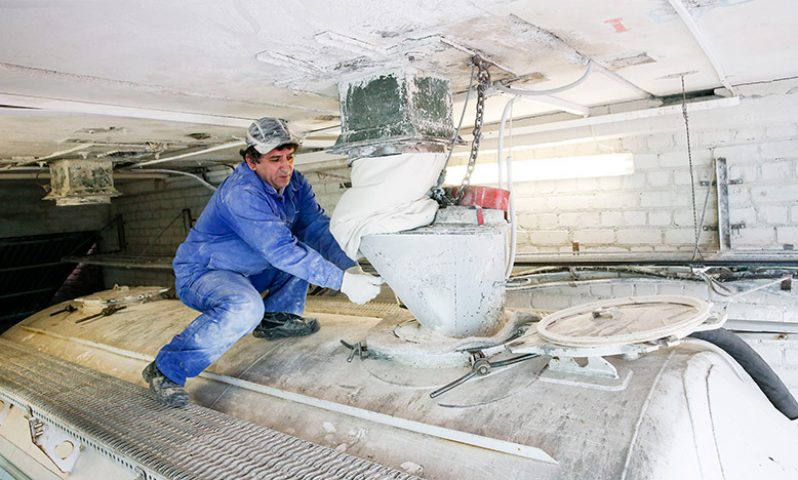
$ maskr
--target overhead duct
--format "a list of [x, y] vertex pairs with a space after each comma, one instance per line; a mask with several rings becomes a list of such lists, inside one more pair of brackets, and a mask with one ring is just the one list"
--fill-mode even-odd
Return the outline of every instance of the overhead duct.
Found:
[[90, 204], [109, 204], [111, 197], [122, 195], [114, 188], [113, 175], [113, 164], [112, 160], [94, 159], [83, 160], [71, 159], [69, 160], [57, 160], [50, 163], [50, 191], [44, 200], [54, 200], [57, 206], [68, 206]]

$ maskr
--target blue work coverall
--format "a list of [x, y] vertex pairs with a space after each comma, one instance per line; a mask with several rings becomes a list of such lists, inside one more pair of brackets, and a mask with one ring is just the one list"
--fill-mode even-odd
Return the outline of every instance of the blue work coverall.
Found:
[[177, 251], [173, 264], [176, 277], [176, 293], [184, 304], [203, 313], [161, 349], [156, 358], [156, 365], [167, 378], [182, 385], [188, 377], [196, 376], [227, 351], [237, 340], [251, 332], [261, 322], [264, 312], [285, 312], [299, 314], [303, 312], [309, 282], [322, 287], [340, 289], [344, 270], [356, 264], [342, 250], [329, 231], [329, 219], [317, 202], [309, 184], [302, 174], [295, 170], [288, 186], [280, 193], [242, 162], [215, 192], [195, 225]]

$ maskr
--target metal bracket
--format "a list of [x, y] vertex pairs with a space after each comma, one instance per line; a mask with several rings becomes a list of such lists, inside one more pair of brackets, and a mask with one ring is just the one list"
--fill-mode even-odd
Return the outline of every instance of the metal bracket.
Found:
[[725, 158], [720, 157], [715, 159], [715, 166], [717, 186], [717, 192], [718, 232], [720, 251], [727, 251], [732, 249], [731, 240], [731, 227], [729, 217], [729, 199], [728, 184], [729, 186], [727, 162]]
[[[739, 185], [744, 183], [743, 179], [741, 178], [738, 178], [734, 179], [729, 179], [727, 183], [727, 185]], [[700, 187], [701, 186], [707, 186], [711, 185], [716, 186], [717, 182], [714, 180], [710, 182], [711, 181], [705, 180], [703, 180], [699, 182]]]
[[615, 379], [619, 378], [618, 372], [614, 366], [602, 357], [587, 357], [587, 363], [583, 366], [576, 362], [573, 357], [552, 357], [548, 364], [549, 370], [565, 373], [571, 373], [583, 375], [598, 376], [611, 378]]
[[30, 432], [33, 443], [39, 447], [62, 472], [67, 473], [71, 472], [80, 454], [82, 445], [80, 441], [74, 437], [65, 433], [53, 425], [47, 424], [35, 417], [31, 417], [29, 421]]

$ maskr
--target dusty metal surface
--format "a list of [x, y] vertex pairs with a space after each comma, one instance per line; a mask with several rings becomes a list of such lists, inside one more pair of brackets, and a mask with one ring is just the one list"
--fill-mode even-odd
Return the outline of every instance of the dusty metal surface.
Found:
[[[754, 455], [745, 451], [750, 429], [732, 435], [730, 447], [749, 475], [729, 475], [725, 478], [795, 478], [790, 446], [795, 444], [794, 426], [770, 406], [749, 378], [738, 376], [721, 353], [710, 351], [704, 342], [649, 353], [632, 362], [615, 356], [607, 360], [617, 371], [618, 379], [548, 371], [546, 357], [531, 359], [465, 382], [433, 399], [429, 394], [468, 373], [468, 368], [416, 368], [374, 358], [346, 360], [350, 352], [340, 341], [359, 342], [388, 321], [374, 309], [358, 316], [357, 307], [344, 313], [317, 313], [314, 298], [305, 313], [317, 317], [323, 328], [312, 336], [268, 342], [249, 336], [239, 341], [228, 353], [187, 386], [193, 402], [278, 431], [430, 479], [499, 478], [511, 480], [592, 478], [601, 479], [642, 479], [701, 478], [702, 462], [718, 463], [710, 412], [706, 404], [706, 374], [685, 378], [684, 371], [698, 354], [707, 359], [713, 377], [725, 378], [734, 393], [719, 399], [757, 419], [773, 433], [756, 441], [763, 445]], [[94, 322], [76, 324], [67, 312], [50, 317], [63, 304], [43, 311], [4, 334], [4, 338], [140, 385], [140, 371], [162, 344], [192, 320], [197, 314], [172, 299], [136, 305]], [[523, 453], [544, 452], [559, 463], [538, 461]], [[696, 395], [685, 398], [686, 380]], [[394, 306], [380, 305], [387, 312], [396, 311]], [[455, 438], [481, 443], [480, 448]]]
[[0, 340], [0, 397], [18, 407], [31, 409], [31, 415], [46, 425], [53, 425], [72, 434], [83, 442], [135, 470], [145, 479], [223, 479], [266, 478], [299, 479], [310, 478], [413, 479], [417, 477], [262, 427], [195, 405], [182, 409], [172, 409], [158, 405], [145, 389], [107, 375], [36, 351], [7, 340]]

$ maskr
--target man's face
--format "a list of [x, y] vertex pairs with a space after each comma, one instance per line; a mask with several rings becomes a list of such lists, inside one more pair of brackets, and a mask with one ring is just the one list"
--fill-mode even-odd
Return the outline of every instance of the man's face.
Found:
[[287, 146], [280, 148], [276, 148], [265, 154], [261, 154], [259, 163], [255, 163], [247, 156], [247, 163], [250, 169], [254, 171], [263, 180], [279, 191], [284, 188], [289, 184], [294, 168], [294, 157], [295, 147], [291, 146]]

